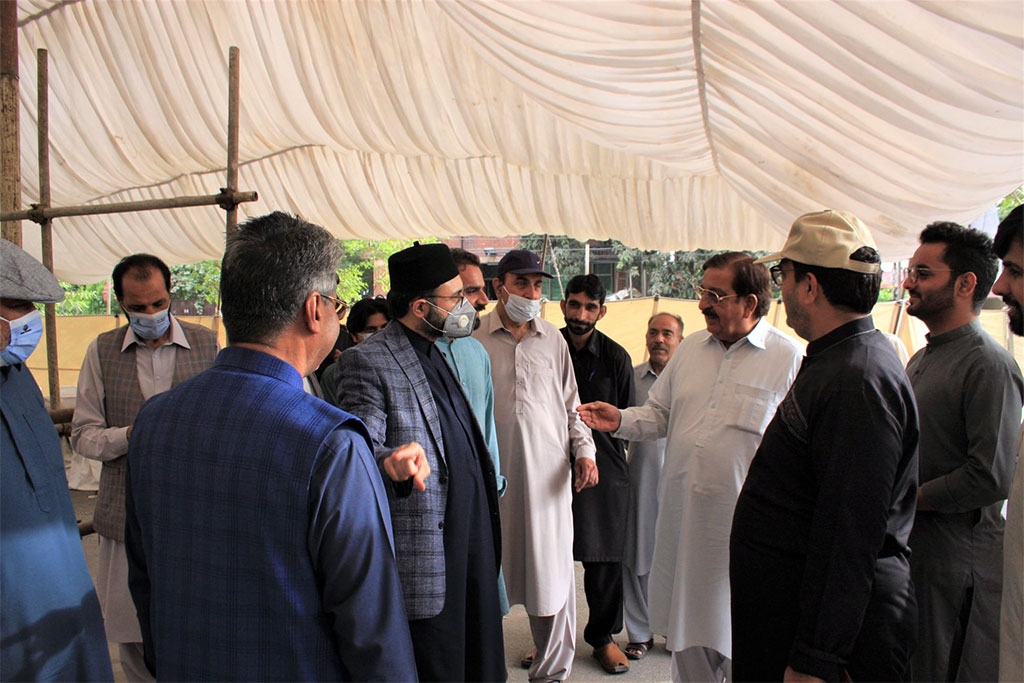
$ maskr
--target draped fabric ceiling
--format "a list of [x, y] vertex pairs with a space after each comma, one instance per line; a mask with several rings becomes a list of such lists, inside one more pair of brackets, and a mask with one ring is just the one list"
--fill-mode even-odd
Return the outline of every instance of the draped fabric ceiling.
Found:
[[[18, 0], [23, 204], [38, 201], [36, 133], [36, 49], [49, 50], [52, 203], [56, 206], [215, 193], [225, 184], [228, 47], [241, 48], [240, 190], [258, 190], [261, 201], [239, 207], [243, 216], [281, 209], [297, 212], [346, 239], [547, 233], [620, 241], [644, 249], [778, 249], [795, 215], [825, 207], [850, 209], [870, 225], [886, 261], [910, 255], [921, 227], [935, 219], [969, 222], [1024, 179], [1024, 4], [1018, 1], [905, 1], [559, 0]], [[176, 264], [221, 256], [225, 213], [215, 207], [55, 220], [55, 260], [59, 277], [79, 284], [104, 279], [121, 255], [151, 251]], [[25, 222], [25, 245], [38, 253], [38, 229]]]

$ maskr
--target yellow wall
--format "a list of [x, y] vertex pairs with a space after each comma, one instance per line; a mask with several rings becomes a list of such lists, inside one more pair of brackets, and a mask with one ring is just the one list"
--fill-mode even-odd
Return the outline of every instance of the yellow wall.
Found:
[[[637, 365], [647, 358], [644, 342], [648, 318], [656, 312], [667, 312], [679, 314], [684, 322], [684, 336], [705, 329], [704, 320], [695, 301], [661, 298], [642, 298], [623, 301], [608, 302], [608, 313], [598, 325], [599, 329], [623, 346]], [[58, 354], [61, 387], [76, 387], [81, 365], [88, 345], [99, 333], [115, 328], [124, 322], [123, 316], [70, 316], [57, 318]], [[1024, 359], [1024, 343], [1007, 333], [1005, 314], [1001, 311], [984, 310], [981, 317], [984, 328], [1012, 352], [1020, 364]], [[905, 344], [909, 354], [924, 346], [926, 328], [920, 321], [904, 314], [896, 333]], [[28, 363], [44, 395], [48, 395], [45, 342], [45, 336], [38, 349], [30, 358]], [[873, 312], [876, 328], [892, 333], [897, 320], [897, 303], [887, 302], [876, 305]], [[774, 301], [767, 317], [769, 322], [798, 341], [805, 344], [786, 324], [784, 308]], [[219, 317], [182, 317], [181, 319], [216, 329], [222, 347], [227, 343]], [[558, 302], [545, 302], [542, 306], [542, 316], [560, 328], [565, 324]], [[493, 301], [486, 310], [493, 310]]]

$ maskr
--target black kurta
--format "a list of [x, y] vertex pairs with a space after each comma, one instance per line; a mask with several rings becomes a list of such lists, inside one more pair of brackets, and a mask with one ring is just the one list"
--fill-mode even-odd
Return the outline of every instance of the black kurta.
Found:
[[917, 487], [918, 414], [909, 381], [890, 343], [874, 328], [870, 316], [843, 325], [809, 344], [801, 370], [766, 430], [751, 465], [734, 512], [730, 546], [730, 572], [733, 644], [733, 678], [737, 681], [781, 681], [786, 667], [828, 680], [902, 680], [906, 673], [916, 622], [915, 600], [910, 578], [908, 538], [914, 518]]
[[[594, 431], [593, 436], [597, 451], [596, 462], [599, 473], [598, 485], [575, 494], [573, 500], [574, 530], [574, 558], [579, 561], [604, 562], [621, 562], [624, 552], [629, 495], [629, 479], [624, 442], [604, 432]], [[630, 356], [621, 346], [596, 329], [583, 349], [577, 351], [569, 339], [568, 330], [562, 327], [562, 334], [566, 339], [573, 365], [581, 403], [604, 401], [623, 409], [635, 404], [635, 384]]]
[[493, 465], [470, 408], [442, 354], [433, 343], [404, 327], [421, 363], [433, 396], [441, 428], [447, 468], [446, 474], [432, 473], [449, 478], [444, 533], [446, 588], [444, 608], [436, 617], [409, 621], [420, 681], [504, 681], [507, 677], [503, 645], [502, 616], [497, 592], [498, 559], [490, 522], [488, 481], [494, 489]]

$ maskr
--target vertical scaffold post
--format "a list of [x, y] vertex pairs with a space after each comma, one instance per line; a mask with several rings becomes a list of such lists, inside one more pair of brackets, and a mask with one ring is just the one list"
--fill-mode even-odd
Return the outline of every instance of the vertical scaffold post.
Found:
[[[37, 127], [39, 179], [39, 207], [45, 209], [51, 206], [51, 195], [49, 165], [48, 108], [48, 66], [47, 49], [37, 49], [37, 95], [38, 123]], [[45, 305], [45, 328], [50, 410], [58, 410], [61, 404], [55, 304], [49, 303]], [[52, 219], [47, 218], [41, 222], [41, 245], [43, 265], [52, 273], [54, 269]]]
[[[238, 148], [239, 126], [239, 97], [240, 77], [239, 48], [232, 45], [229, 49], [228, 137], [227, 145], [226, 190], [229, 196], [236, 192], [238, 188]], [[230, 236], [237, 227], [237, 205], [232, 204], [226, 211], [226, 237]]]

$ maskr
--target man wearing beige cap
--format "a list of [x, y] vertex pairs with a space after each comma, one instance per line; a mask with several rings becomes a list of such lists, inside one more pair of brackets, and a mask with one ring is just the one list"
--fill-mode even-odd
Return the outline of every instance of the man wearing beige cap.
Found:
[[912, 651], [916, 616], [907, 542], [913, 521], [917, 491], [917, 416], [912, 389], [891, 344], [874, 327], [869, 313], [877, 299], [881, 279], [879, 255], [865, 226], [849, 212], [823, 211], [798, 217], [782, 251], [760, 260], [781, 262], [770, 270], [782, 292], [789, 325], [809, 343], [801, 370], [764, 434], [735, 507], [730, 545], [734, 681], [811, 680], [902, 680]]
[[42, 337], [42, 320], [33, 302], [55, 303], [64, 299], [64, 292], [55, 277], [38, 261], [9, 241], [0, 239], [0, 567], [3, 579], [0, 618], [0, 680], [70, 680], [85, 681], [113, 679], [99, 602], [86, 564], [63, 469], [61, 447], [37, 385], [26, 363]]

